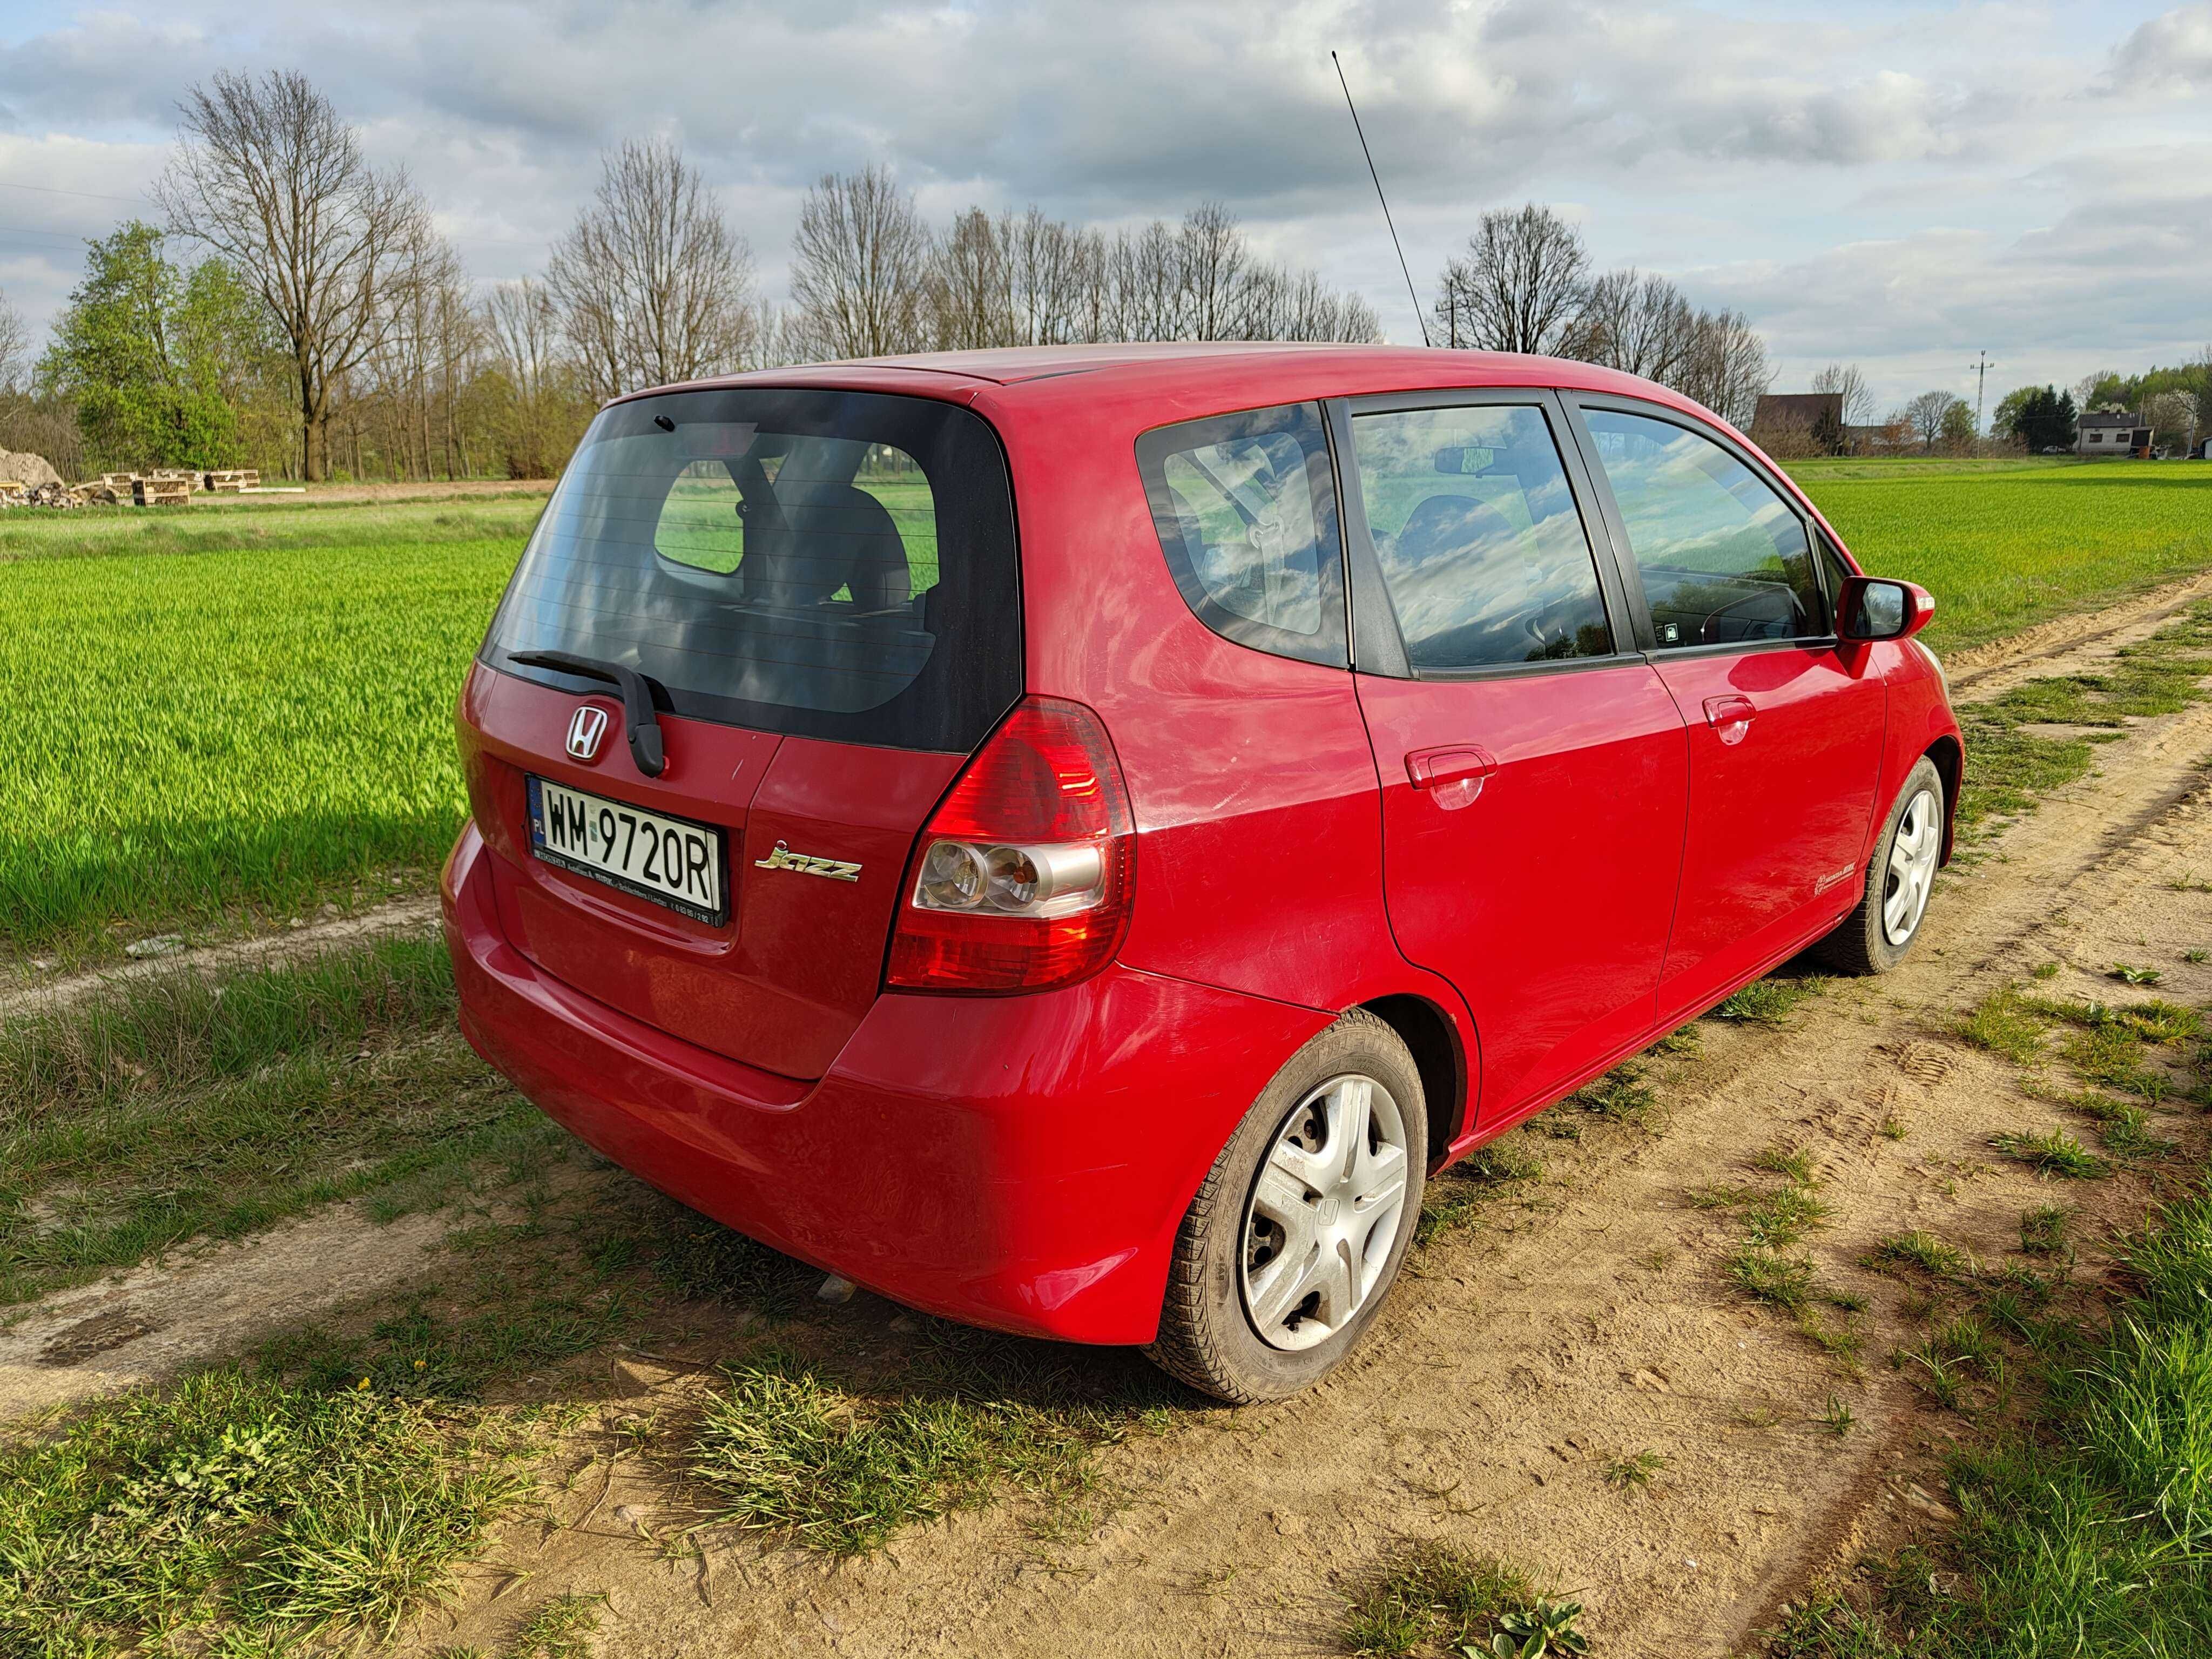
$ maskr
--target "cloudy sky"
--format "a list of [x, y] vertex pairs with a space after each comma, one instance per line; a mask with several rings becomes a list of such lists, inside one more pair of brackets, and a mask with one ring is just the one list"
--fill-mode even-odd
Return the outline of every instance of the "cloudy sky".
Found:
[[297, 67], [324, 86], [380, 158], [407, 165], [478, 276], [531, 273], [595, 181], [599, 149], [634, 133], [672, 135], [706, 172], [754, 248], [765, 291], [778, 297], [799, 198], [821, 172], [887, 161], [938, 217], [972, 202], [1114, 222], [1225, 201], [1269, 251], [1366, 294], [1396, 340], [1419, 337], [1328, 58], [1341, 52], [1422, 291], [1485, 208], [1536, 198], [1578, 219], [1599, 258], [1667, 271], [1700, 303], [1741, 306], [1768, 336], [1786, 390], [1832, 357], [1860, 362], [1887, 402], [1936, 386], [1974, 395], [1970, 363], [1986, 349], [2000, 388], [2183, 359], [2212, 340], [2212, 0], [2189, 4], [1607, 3], [1598, 0], [1115, 0], [1115, 4], [613, 0], [539, 3], [204, 0], [0, 0], [0, 289], [42, 326], [72, 286], [86, 238], [137, 210], [163, 162], [180, 90], [216, 70]]

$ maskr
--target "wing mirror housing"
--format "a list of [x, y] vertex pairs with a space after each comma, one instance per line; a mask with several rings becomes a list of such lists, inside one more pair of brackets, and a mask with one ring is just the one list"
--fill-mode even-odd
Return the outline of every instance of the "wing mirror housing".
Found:
[[1840, 638], [1856, 642], [1909, 638], [1923, 628], [1935, 615], [1936, 603], [1926, 589], [1911, 582], [1856, 575], [1846, 580], [1838, 601], [1837, 633]]

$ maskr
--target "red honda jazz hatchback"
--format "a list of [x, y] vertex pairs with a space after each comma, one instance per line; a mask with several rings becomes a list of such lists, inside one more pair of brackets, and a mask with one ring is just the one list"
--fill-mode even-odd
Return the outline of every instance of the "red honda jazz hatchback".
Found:
[[1148, 1349], [1170, 1372], [1226, 1401], [1279, 1398], [1327, 1374], [1372, 1322], [1409, 1246], [1427, 1176], [1815, 942], [1841, 967], [1881, 972], [1911, 946], [1949, 836], [1963, 749], [1936, 659], [1911, 637], [1932, 611], [1918, 587], [1863, 577], [1815, 509], [1743, 436], [1680, 395], [1626, 375], [1553, 360], [1382, 348], [1174, 345], [1008, 350], [783, 370], [624, 398], [597, 417], [532, 535], [462, 693], [458, 723], [473, 815], [444, 872], [444, 911], [468, 1038], [547, 1112], [646, 1182], [758, 1240], [924, 1310], [1011, 1332]]

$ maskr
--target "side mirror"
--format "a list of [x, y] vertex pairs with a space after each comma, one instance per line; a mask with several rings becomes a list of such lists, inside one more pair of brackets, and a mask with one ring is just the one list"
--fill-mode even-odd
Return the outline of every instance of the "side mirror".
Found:
[[1935, 601], [1925, 589], [1909, 582], [1855, 575], [1845, 581], [1838, 603], [1837, 633], [1846, 641], [1868, 641], [1908, 638], [1917, 632], [1935, 616]]

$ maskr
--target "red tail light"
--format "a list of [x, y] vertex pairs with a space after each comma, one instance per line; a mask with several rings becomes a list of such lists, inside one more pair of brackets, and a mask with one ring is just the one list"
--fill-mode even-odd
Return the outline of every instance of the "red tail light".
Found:
[[1092, 710], [1075, 703], [1031, 696], [1018, 705], [969, 763], [922, 831], [906, 875], [885, 976], [890, 986], [907, 989], [1006, 993], [1059, 987], [1088, 977], [1110, 960], [1126, 933], [1134, 893], [1135, 833], [1127, 794], [1104, 726]]

